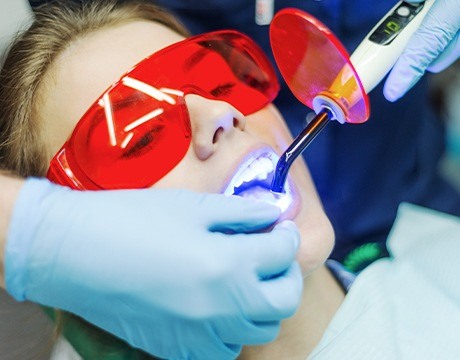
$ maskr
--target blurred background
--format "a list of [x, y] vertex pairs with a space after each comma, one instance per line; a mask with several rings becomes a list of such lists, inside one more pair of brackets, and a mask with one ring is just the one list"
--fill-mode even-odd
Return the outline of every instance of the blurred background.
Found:
[[460, 60], [458, 60], [452, 66], [440, 73], [430, 75], [431, 79], [431, 93], [434, 106], [440, 112], [442, 121], [446, 122], [446, 137], [447, 147], [441, 166], [440, 170], [460, 191]]

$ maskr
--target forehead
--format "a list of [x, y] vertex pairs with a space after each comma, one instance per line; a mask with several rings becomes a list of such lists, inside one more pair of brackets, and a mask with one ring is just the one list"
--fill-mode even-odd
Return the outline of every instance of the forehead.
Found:
[[98, 30], [74, 42], [59, 55], [44, 78], [43, 84], [39, 90], [39, 106], [37, 110], [42, 125], [44, 141], [48, 146], [51, 154], [57, 151], [70, 134], [78, 120], [103, 91], [134, 65], [147, 56], [173, 43], [180, 41], [184, 38], [163, 25], [147, 21], [135, 21]]

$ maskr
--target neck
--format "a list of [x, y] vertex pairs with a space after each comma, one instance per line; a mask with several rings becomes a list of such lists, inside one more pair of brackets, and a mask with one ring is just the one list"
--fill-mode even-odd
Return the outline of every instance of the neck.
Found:
[[266, 345], [260, 346], [253, 346], [244, 348], [239, 359], [244, 360], [252, 360], [274, 358], [304, 359], [309, 355], [320, 340], [330, 321], [338, 309], [344, 298], [344, 292], [324, 265], [320, 269], [304, 280], [304, 289], [301, 304], [298, 310], [294, 316], [282, 322], [279, 336], [276, 340]]

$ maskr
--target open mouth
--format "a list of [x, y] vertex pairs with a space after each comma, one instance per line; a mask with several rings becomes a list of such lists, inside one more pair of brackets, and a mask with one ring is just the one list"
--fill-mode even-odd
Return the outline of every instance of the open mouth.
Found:
[[270, 191], [274, 175], [278, 157], [274, 152], [265, 152], [260, 154], [255, 154], [246, 161], [241, 164], [235, 174], [230, 181], [224, 192], [225, 195], [235, 195], [243, 197], [257, 199], [269, 202], [278, 206], [284, 212], [292, 202], [292, 195], [287, 182], [283, 194], [276, 194]]

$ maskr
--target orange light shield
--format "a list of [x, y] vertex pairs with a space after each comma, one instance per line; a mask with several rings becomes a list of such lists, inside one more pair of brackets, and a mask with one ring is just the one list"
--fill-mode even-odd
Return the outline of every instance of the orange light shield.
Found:
[[313, 109], [313, 100], [319, 95], [333, 100], [341, 109], [345, 116], [345, 121], [351, 123], [363, 123], [370, 117], [370, 109], [369, 100], [360, 81], [357, 73], [350, 61], [348, 52], [331, 31], [321, 22], [309, 14], [297, 9], [289, 8], [282, 10], [276, 14], [270, 26], [270, 38], [272, 50], [278, 67], [284, 79], [292, 92], [300, 102]]

